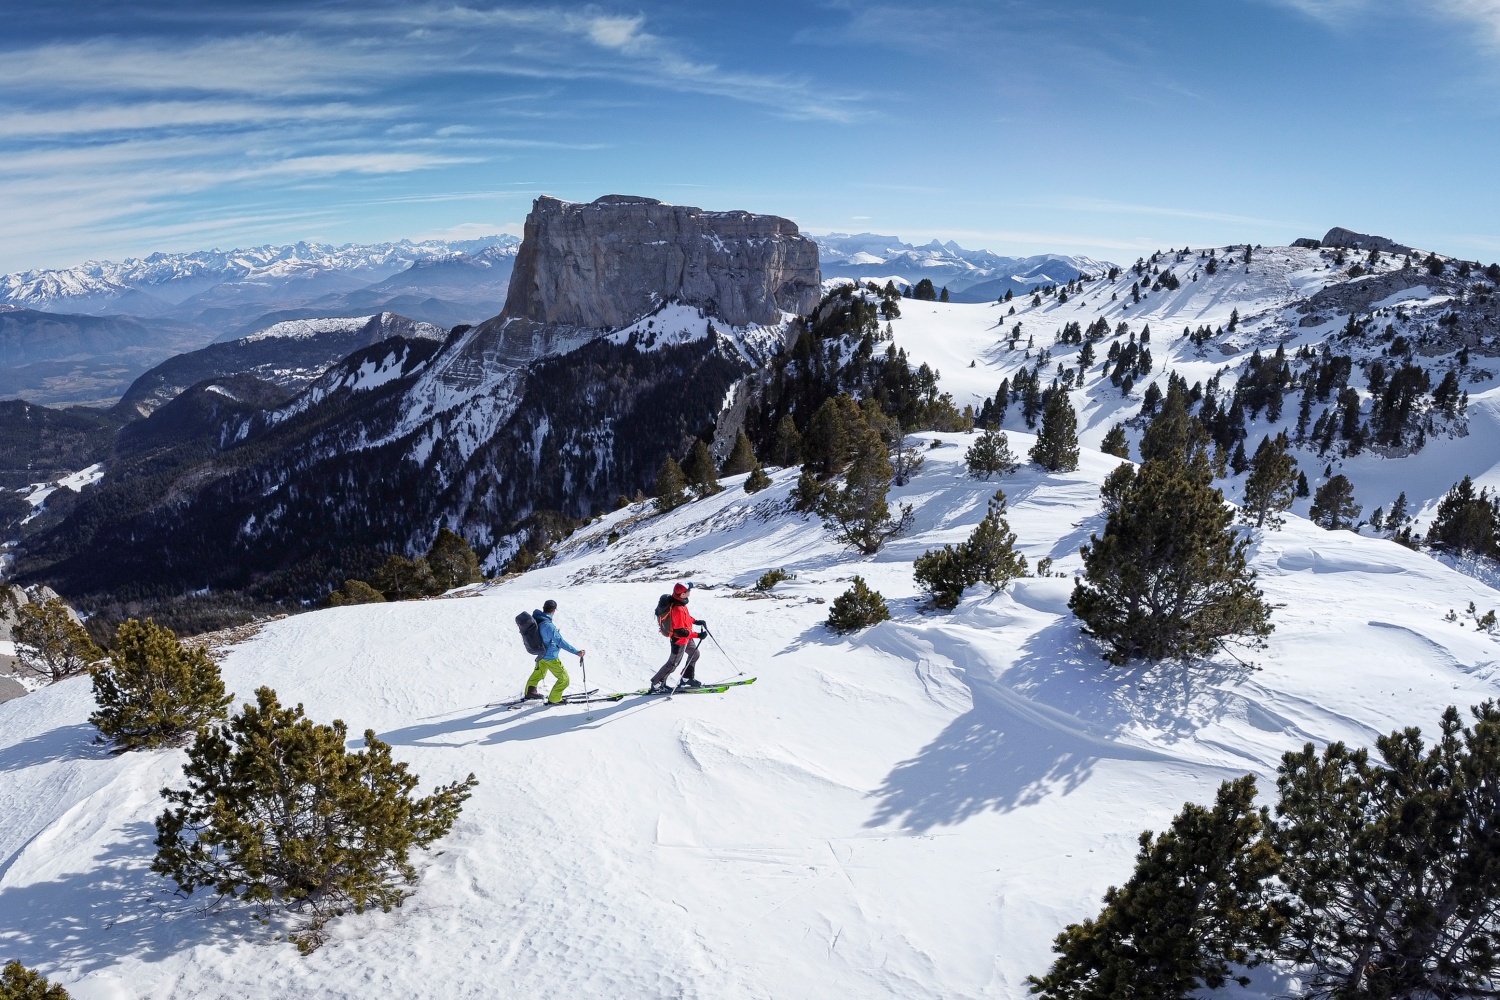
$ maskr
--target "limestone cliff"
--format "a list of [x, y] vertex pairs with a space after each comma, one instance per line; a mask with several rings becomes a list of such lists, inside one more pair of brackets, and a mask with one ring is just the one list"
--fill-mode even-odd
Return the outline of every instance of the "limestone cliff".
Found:
[[517, 367], [543, 356], [565, 352], [607, 331], [623, 328], [673, 300], [702, 310], [706, 315], [732, 327], [776, 324], [784, 313], [807, 315], [818, 302], [821, 281], [817, 245], [787, 219], [738, 211], [710, 212], [642, 197], [608, 195], [585, 205], [542, 196], [528, 214], [503, 313], [478, 327], [441, 364], [447, 386], [471, 386], [486, 373]]

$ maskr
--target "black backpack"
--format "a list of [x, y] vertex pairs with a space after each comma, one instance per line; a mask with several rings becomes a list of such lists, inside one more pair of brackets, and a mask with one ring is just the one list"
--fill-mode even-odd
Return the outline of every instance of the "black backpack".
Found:
[[542, 640], [539, 625], [533, 614], [524, 612], [517, 615], [515, 620], [526, 650], [530, 655], [539, 656], [545, 652], [545, 647]]
[[669, 617], [673, 604], [672, 594], [662, 594], [659, 599], [655, 609], [655, 616], [661, 636], [671, 638], [672, 632]]

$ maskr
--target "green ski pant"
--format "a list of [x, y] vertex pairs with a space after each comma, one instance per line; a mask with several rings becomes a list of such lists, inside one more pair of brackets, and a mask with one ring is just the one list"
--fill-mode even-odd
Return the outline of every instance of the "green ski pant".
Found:
[[562, 700], [563, 694], [571, 681], [560, 659], [538, 660], [535, 669], [527, 681], [527, 688], [536, 687], [544, 678], [548, 671], [556, 676], [556, 682], [552, 688], [548, 699], [550, 703], [557, 704]]

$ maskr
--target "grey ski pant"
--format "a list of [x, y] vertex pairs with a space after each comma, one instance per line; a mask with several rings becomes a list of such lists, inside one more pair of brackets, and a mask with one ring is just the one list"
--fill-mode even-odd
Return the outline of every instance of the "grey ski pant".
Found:
[[651, 683], [665, 683], [667, 678], [681, 663], [686, 652], [686, 666], [683, 672], [683, 679], [693, 679], [695, 675], [695, 667], [700, 655], [699, 640], [695, 638], [682, 645], [672, 643], [669, 658], [653, 677]]

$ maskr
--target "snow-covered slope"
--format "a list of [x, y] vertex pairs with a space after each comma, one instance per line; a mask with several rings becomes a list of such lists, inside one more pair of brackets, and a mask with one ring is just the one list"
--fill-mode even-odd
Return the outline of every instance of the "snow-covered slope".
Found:
[[[1025, 975], [1046, 968], [1051, 937], [1066, 923], [1096, 912], [1103, 889], [1128, 875], [1141, 828], [1160, 828], [1186, 799], [1204, 800], [1221, 779], [1248, 771], [1270, 776], [1280, 754], [1309, 740], [1363, 743], [1398, 725], [1432, 726], [1443, 707], [1496, 696], [1497, 640], [1442, 619], [1448, 608], [1500, 603], [1499, 594], [1423, 555], [1383, 540], [1323, 531], [1298, 518], [1255, 544], [1253, 563], [1276, 610], [1276, 632], [1254, 671], [1227, 657], [1196, 666], [1106, 668], [1066, 610], [1069, 578], [1022, 579], [1001, 595], [975, 591], [952, 615], [921, 610], [910, 562], [927, 547], [966, 536], [997, 484], [1010, 495], [1011, 523], [1032, 563], [1051, 555], [1062, 573], [1078, 569], [1077, 546], [1099, 527], [1098, 485], [1117, 460], [1086, 449], [1079, 472], [1050, 476], [1030, 466], [996, 484], [962, 476], [963, 435], [932, 435], [924, 469], [893, 498], [916, 507], [914, 530], [868, 560], [840, 549], [817, 522], [786, 511], [795, 469], [776, 472], [771, 490], [749, 497], [738, 486], [660, 517], [638, 504], [604, 517], [565, 542], [553, 566], [458, 599], [340, 608], [279, 620], [229, 654], [223, 673], [241, 700], [266, 683], [316, 718], [376, 729], [429, 785], [476, 773], [482, 783], [451, 835], [423, 860], [419, 893], [397, 912], [339, 919], [330, 942], [308, 959], [232, 908], [215, 914], [170, 894], [149, 868], [159, 788], [179, 783], [180, 751], [113, 757], [91, 746], [89, 683], [73, 679], [0, 708], [0, 949], [87, 997], [479, 997], [892, 998], [1023, 997]], [[755, 685], [725, 693], [507, 713], [485, 705], [516, 694], [529, 665], [510, 619], [554, 596], [563, 633], [588, 652], [587, 683], [610, 691], [638, 688], [665, 655], [649, 610], [672, 579], [696, 581], [692, 606], [724, 645], [705, 649], [700, 677], [758, 676]], [[857, 572], [887, 596], [894, 619], [850, 639], [823, 627], [831, 601]], [[799, 575], [766, 597], [746, 590], [762, 571], [779, 565]], [[1270, 997], [1287, 985], [1262, 975], [1251, 994]], [[1024, 453], [1031, 436], [1012, 431], [1012, 447]]]
[[[1452, 277], [1432, 278], [1422, 267], [1403, 268], [1403, 258], [1387, 256], [1354, 282], [1329, 250], [1267, 247], [1254, 249], [1249, 266], [1240, 259], [1244, 248], [1216, 248], [1216, 274], [1206, 274], [1207, 252], [1165, 253], [1141, 275], [1127, 267], [1116, 280], [1093, 280], [1063, 303], [1058, 296], [1018, 296], [1010, 303], [963, 304], [900, 300], [902, 316], [890, 323], [896, 344], [906, 350], [913, 364], [927, 363], [941, 373], [941, 386], [959, 406], [980, 404], [1023, 367], [1034, 367], [1042, 350], [1048, 353], [1040, 375], [1046, 385], [1062, 370], [1076, 370], [1081, 346], [1055, 343], [1065, 324], [1107, 321], [1112, 333], [1093, 345], [1097, 357], [1074, 396], [1081, 441], [1096, 448], [1112, 425], [1125, 420], [1133, 454], [1144, 426], [1137, 417], [1149, 381], [1165, 389], [1169, 372], [1201, 384], [1217, 375], [1228, 394], [1255, 350], [1268, 357], [1281, 345], [1290, 357], [1303, 345], [1351, 355], [1356, 365], [1348, 384], [1359, 391], [1366, 418], [1372, 406], [1366, 364], [1380, 359], [1388, 370], [1400, 360], [1385, 352], [1395, 336], [1414, 344], [1413, 362], [1427, 369], [1435, 386], [1449, 369], [1457, 370], [1470, 399], [1467, 418], [1435, 434], [1416, 454], [1383, 455], [1374, 447], [1349, 457], [1338, 446], [1324, 455], [1309, 441], [1295, 453], [1314, 490], [1324, 480], [1325, 466], [1350, 478], [1366, 515], [1406, 492], [1421, 525], [1428, 521], [1442, 495], [1466, 474], [1481, 486], [1500, 487], [1500, 323], [1492, 294], [1468, 297], [1470, 361], [1458, 363], [1459, 336], [1445, 333], [1447, 319], [1461, 310]], [[1126, 344], [1149, 327], [1154, 370], [1127, 395], [1110, 382], [1103, 361], [1112, 343]], [[1280, 420], [1270, 421], [1264, 413], [1247, 424], [1246, 450], [1251, 453], [1264, 435], [1295, 428], [1300, 393], [1288, 391]], [[1351, 340], [1342, 335], [1352, 314], [1370, 333]], [[1216, 334], [1200, 346], [1183, 334], [1206, 327]], [[1004, 421], [1007, 428], [1027, 427], [1014, 403]], [[1168, 272], [1177, 277], [1180, 288], [1149, 288]], [[1244, 477], [1234, 477], [1222, 484], [1236, 497]], [[1134, 301], [1132, 284], [1145, 289], [1141, 301]], [[1296, 509], [1305, 515], [1311, 500], [1301, 500]], [[1318, 402], [1313, 418], [1333, 403]]]

